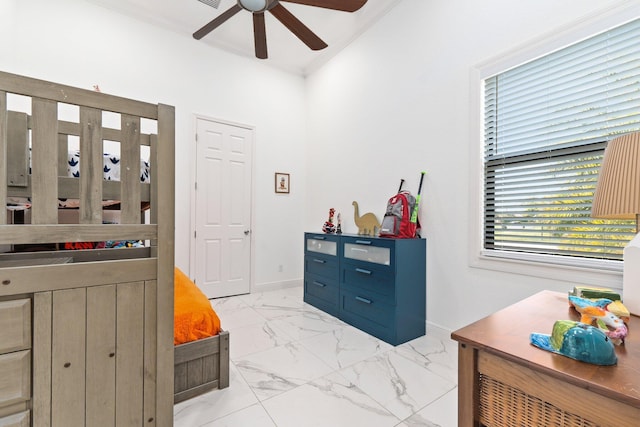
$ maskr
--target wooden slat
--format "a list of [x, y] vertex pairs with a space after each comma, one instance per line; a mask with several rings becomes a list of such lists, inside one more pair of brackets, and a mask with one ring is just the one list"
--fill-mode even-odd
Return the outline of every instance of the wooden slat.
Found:
[[83, 262], [119, 260], [129, 259], [150, 258], [150, 247], [133, 247], [131, 248], [118, 248], [118, 250], [108, 249], [84, 250], [64, 250], [46, 251], [13, 253], [0, 253], [0, 264], [9, 261], [16, 261], [14, 266], [20, 266], [19, 260], [33, 260], [30, 265], [36, 265], [43, 264], [37, 262], [38, 259], [45, 258], [70, 258], [72, 262]]
[[67, 170], [69, 161], [68, 156], [69, 149], [68, 148], [68, 136], [63, 134], [58, 134], [58, 177], [67, 177]]
[[230, 352], [229, 331], [221, 331], [219, 335], [220, 340], [219, 369], [219, 388], [225, 388], [229, 386], [230, 377], [229, 370]]
[[174, 402], [178, 403], [196, 396], [198, 396], [208, 391], [213, 390], [219, 388], [219, 380], [214, 380], [214, 381], [200, 385], [196, 387], [192, 388], [186, 388], [181, 391], [176, 391], [174, 398]]
[[28, 186], [29, 166], [29, 137], [27, 125], [27, 115], [23, 113], [8, 111], [6, 117], [7, 121], [6, 125], [7, 133], [6, 159], [10, 159], [6, 166], [7, 175], [6, 179], [7, 185], [23, 187]]
[[164, 373], [157, 378], [157, 425], [161, 427], [171, 427], [173, 418], [173, 386], [174, 376], [166, 374], [173, 372], [173, 326], [174, 292], [173, 282], [174, 274], [174, 237], [175, 215], [175, 162], [174, 158], [175, 148], [175, 107], [159, 104], [158, 109], [158, 147], [157, 170], [161, 170], [162, 174], [151, 177], [159, 188], [157, 202], [154, 208], [158, 210], [158, 283], [157, 299], [158, 319], [158, 336], [157, 371]]
[[198, 386], [204, 382], [204, 357], [199, 359], [193, 360], [187, 363], [187, 387], [190, 388]]
[[57, 137], [57, 104], [52, 101], [36, 98], [32, 98], [33, 119], [31, 164], [32, 164], [31, 186], [32, 192], [32, 224], [57, 224], [57, 201], [58, 195], [57, 186], [51, 184], [57, 182]]
[[[0, 91], [0, 206], [6, 206], [7, 190], [7, 148], [8, 144], [7, 135], [7, 109], [6, 94], [4, 91]], [[7, 223], [7, 217], [3, 211], [0, 215], [0, 225]]]
[[175, 353], [174, 364], [178, 365], [183, 363], [202, 358], [213, 353], [218, 353], [220, 348], [220, 335], [216, 335], [216, 336], [193, 341], [175, 346]]
[[97, 242], [111, 240], [141, 240], [157, 238], [157, 226], [152, 224], [128, 225], [111, 224], [105, 225], [73, 224], [63, 225], [12, 225], [0, 226], [0, 244], [23, 244], [46, 243], [77, 242]]
[[187, 362], [182, 364], [177, 364], [174, 369], [175, 380], [174, 383], [174, 394], [176, 394], [187, 390]]
[[147, 427], [154, 427], [156, 424], [156, 383], [157, 373], [156, 364], [157, 342], [157, 280], [145, 281], [144, 300], [144, 361], [145, 370], [144, 383], [144, 401], [143, 418]]
[[122, 135], [121, 150], [121, 171], [120, 175], [121, 187], [121, 223], [128, 224], [140, 223], [140, 202], [141, 198], [138, 184], [140, 181], [140, 144], [139, 140], [140, 130], [140, 118], [126, 115], [122, 115], [121, 122]]
[[0, 258], [0, 268], [10, 268], [21, 267], [34, 266], [47, 265], [64, 264], [72, 262], [74, 258], [68, 257], [55, 257], [23, 259], [12, 259], [9, 257]]
[[109, 111], [135, 115], [156, 120], [158, 113], [156, 105], [97, 92], [54, 83], [4, 72], [0, 72], [0, 90], [23, 95], [42, 98], [74, 105], [83, 105]]
[[87, 351], [86, 358], [87, 362], [86, 371], [86, 427], [115, 426], [115, 402], [116, 386], [115, 382], [116, 370], [116, 285], [109, 285], [90, 288], [87, 289]]
[[[58, 197], [68, 199], [79, 199], [79, 179], [68, 177], [58, 177]], [[103, 187], [103, 200], [119, 200], [120, 196], [120, 183], [116, 181], [108, 181], [104, 180], [102, 185]], [[13, 197], [30, 197], [31, 191], [31, 180], [29, 176], [29, 183], [27, 187], [17, 187], [9, 186], [8, 191], [8, 196]], [[150, 201], [150, 184], [146, 183], [139, 183], [140, 189], [141, 201], [146, 202]]]
[[[157, 259], [152, 258], [148, 259], [77, 263], [70, 264], [45, 266], [35, 266], [0, 269], [0, 282], [9, 282], [0, 286], [0, 296], [34, 292], [39, 292], [57, 289], [69, 289], [80, 286], [88, 287], [133, 281], [148, 280], [156, 279]], [[172, 308], [169, 314], [173, 313]]]
[[219, 359], [220, 353], [208, 356], [203, 359], [202, 379], [206, 382], [210, 382], [216, 380], [220, 377], [219, 372], [220, 363]]
[[80, 114], [81, 133], [80, 138], [80, 195], [79, 222], [82, 224], [102, 224], [102, 199], [103, 163], [103, 146], [101, 129], [102, 125], [102, 114], [100, 110], [90, 108], [80, 107]]
[[39, 292], [34, 295], [33, 354], [33, 395], [32, 399], [33, 427], [49, 427], [51, 419], [51, 359], [52, 337], [52, 292]]
[[466, 344], [458, 344], [458, 425], [461, 427], [473, 427], [478, 426], [477, 415], [477, 388], [478, 380], [476, 368], [477, 360], [477, 350]]
[[52, 365], [52, 375], [51, 426], [83, 426], [85, 421], [85, 379], [86, 365], [85, 361], [86, 341], [86, 289], [81, 288], [56, 291], [53, 294]]
[[[158, 214], [156, 209], [158, 197], [158, 186], [155, 178], [158, 174], [157, 163], [154, 159], [157, 159], [158, 141], [157, 135], [152, 135], [150, 139], [151, 144], [150, 147], [150, 159], [151, 159], [149, 167], [150, 177], [151, 177], [149, 199], [151, 202], [150, 204], [152, 208], [149, 213], [149, 220], [151, 224], [158, 224]], [[157, 247], [157, 241], [153, 239], [150, 243], [153, 247]]]
[[116, 425], [120, 427], [139, 426], [143, 425], [144, 362], [144, 282], [119, 284], [116, 291], [117, 299], [117, 340], [116, 363]]

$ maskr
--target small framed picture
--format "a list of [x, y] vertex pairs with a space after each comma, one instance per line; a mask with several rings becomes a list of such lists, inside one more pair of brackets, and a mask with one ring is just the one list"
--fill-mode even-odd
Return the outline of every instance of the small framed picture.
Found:
[[290, 175], [287, 173], [283, 173], [275, 172], [275, 193], [290, 193]]

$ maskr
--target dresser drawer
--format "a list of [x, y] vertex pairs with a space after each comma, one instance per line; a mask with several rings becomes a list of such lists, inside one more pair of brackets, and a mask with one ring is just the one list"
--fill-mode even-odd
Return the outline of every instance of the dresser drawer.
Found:
[[341, 268], [341, 280], [342, 286], [352, 289], [359, 288], [368, 292], [375, 292], [383, 296], [384, 302], [388, 304], [395, 304], [395, 282], [392, 274], [381, 269], [367, 268], [357, 264], [344, 263]]
[[340, 296], [340, 318], [358, 328], [385, 341], [389, 342], [394, 340], [394, 325], [395, 311], [396, 307], [385, 303], [383, 299], [366, 293], [355, 291], [341, 289]]
[[305, 253], [309, 254], [313, 253], [337, 257], [339, 248], [339, 237], [334, 235], [327, 235], [305, 234]]
[[27, 401], [30, 399], [31, 368], [31, 355], [30, 350], [25, 350], [21, 351], [0, 355], [0, 406], [7, 406], [16, 403]]
[[17, 300], [0, 301], [0, 354], [18, 350], [28, 349], [31, 345], [31, 306], [30, 299], [21, 299]]
[[381, 239], [348, 237], [344, 239], [342, 251], [345, 261], [369, 263], [385, 269], [391, 272], [394, 271], [395, 244], [395, 240]]
[[5, 417], [0, 417], [0, 427], [30, 427], [30, 411], [25, 411], [17, 414], [10, 415]]
[[325, 300], [330, 303], [337, 305], [339, 297], [339, 286], [337, 281], [327, 280], [319, 276], [312, 275], [308, 275], [305, 278], [305, 292], [318, 298]]
[[338, 281], [339, 277], [339, 267], [338, 260], [330, 257], [311, 255], [307, 255], [305, 258], [305, 263], [304, 270], [306, 275], [308, 273], [324, 277], [330, 280]]
[[307, 274], [304, 279], [304, 301], [333, 315], [337, 316], [339, 304], [339, 286], [337, 281], [328, 280], [320, 276], [318, 276]]

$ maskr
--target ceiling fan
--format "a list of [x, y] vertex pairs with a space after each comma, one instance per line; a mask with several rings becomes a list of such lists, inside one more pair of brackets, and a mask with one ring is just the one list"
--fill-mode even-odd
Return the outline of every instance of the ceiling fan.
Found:
[[[268, 11], [312, 50], [322, 50], [328, 45], [314, 33], [290, 12], [280, 4], [280, 1], [347, 12], [355, 12], [365, 4], [368, 0], [237, 0], [236, 4], [192, 34], [195, 39], [199, 40], [218, 27], [243, 9], [253, 13], [255, 54], [257, 58], [264, 59], [268, 57], [266, 44], [265, 11]], [[204, 3], [210, 4], [210, 0], [199, 0]]]

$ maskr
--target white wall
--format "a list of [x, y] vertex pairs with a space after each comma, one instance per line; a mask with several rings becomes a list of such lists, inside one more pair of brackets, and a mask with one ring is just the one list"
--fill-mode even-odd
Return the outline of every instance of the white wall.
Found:
[[[302, 274], [302, 208], [304, 204], [305, 106], [304, 79], [275, 70], [257, 61], [238, 57], [206, 46], [192, 38], [190, 34], [180, 34], [159, 29], [80, 0], [1, 0], [0, 5], [0, 70], [89, 89], [98, 84], [103, 92], [149, 102], [175, 105], [176, 112], [176, 264], [189, 273], [191, 200], [193, 195], [194, 133], [194, 114], [254, 126], [256, 136], [254, 201], [255, 289], [284, 281], [300, 281]], [[274, 175], [276, 171], [291, 173], [291, 194], [286, 196], [274, 194]], [[283, 272], [278, 272], [278, 265], [283, 265]]]
[[305, 229], [319, 231], [330, 207], [343, 213], [345, 232], [356, 232], [351, 201], [358, 200], [361, 213], [371, 211], [382, 217], [388, 197], [395, 193], [401, 178], [406, 179], [405, 188], [416, 192], [420, 171], [428, 170], [424, 183], [421, 220], [427, 237], [427, 319], [433, 324], [455, 329], [542, 289], [565, 291], [575, 285], [565, 281], [478, 269], [469, 267], [470, 223], [470, 156], [471, 132], [470, 71], [474, 66], [578, 21], [582, 17], [620, 2], [603, 0], [404, 0], [375, 26], [308, 79], [309, 147], [307, 154], [308, 200], [305, 213]]

